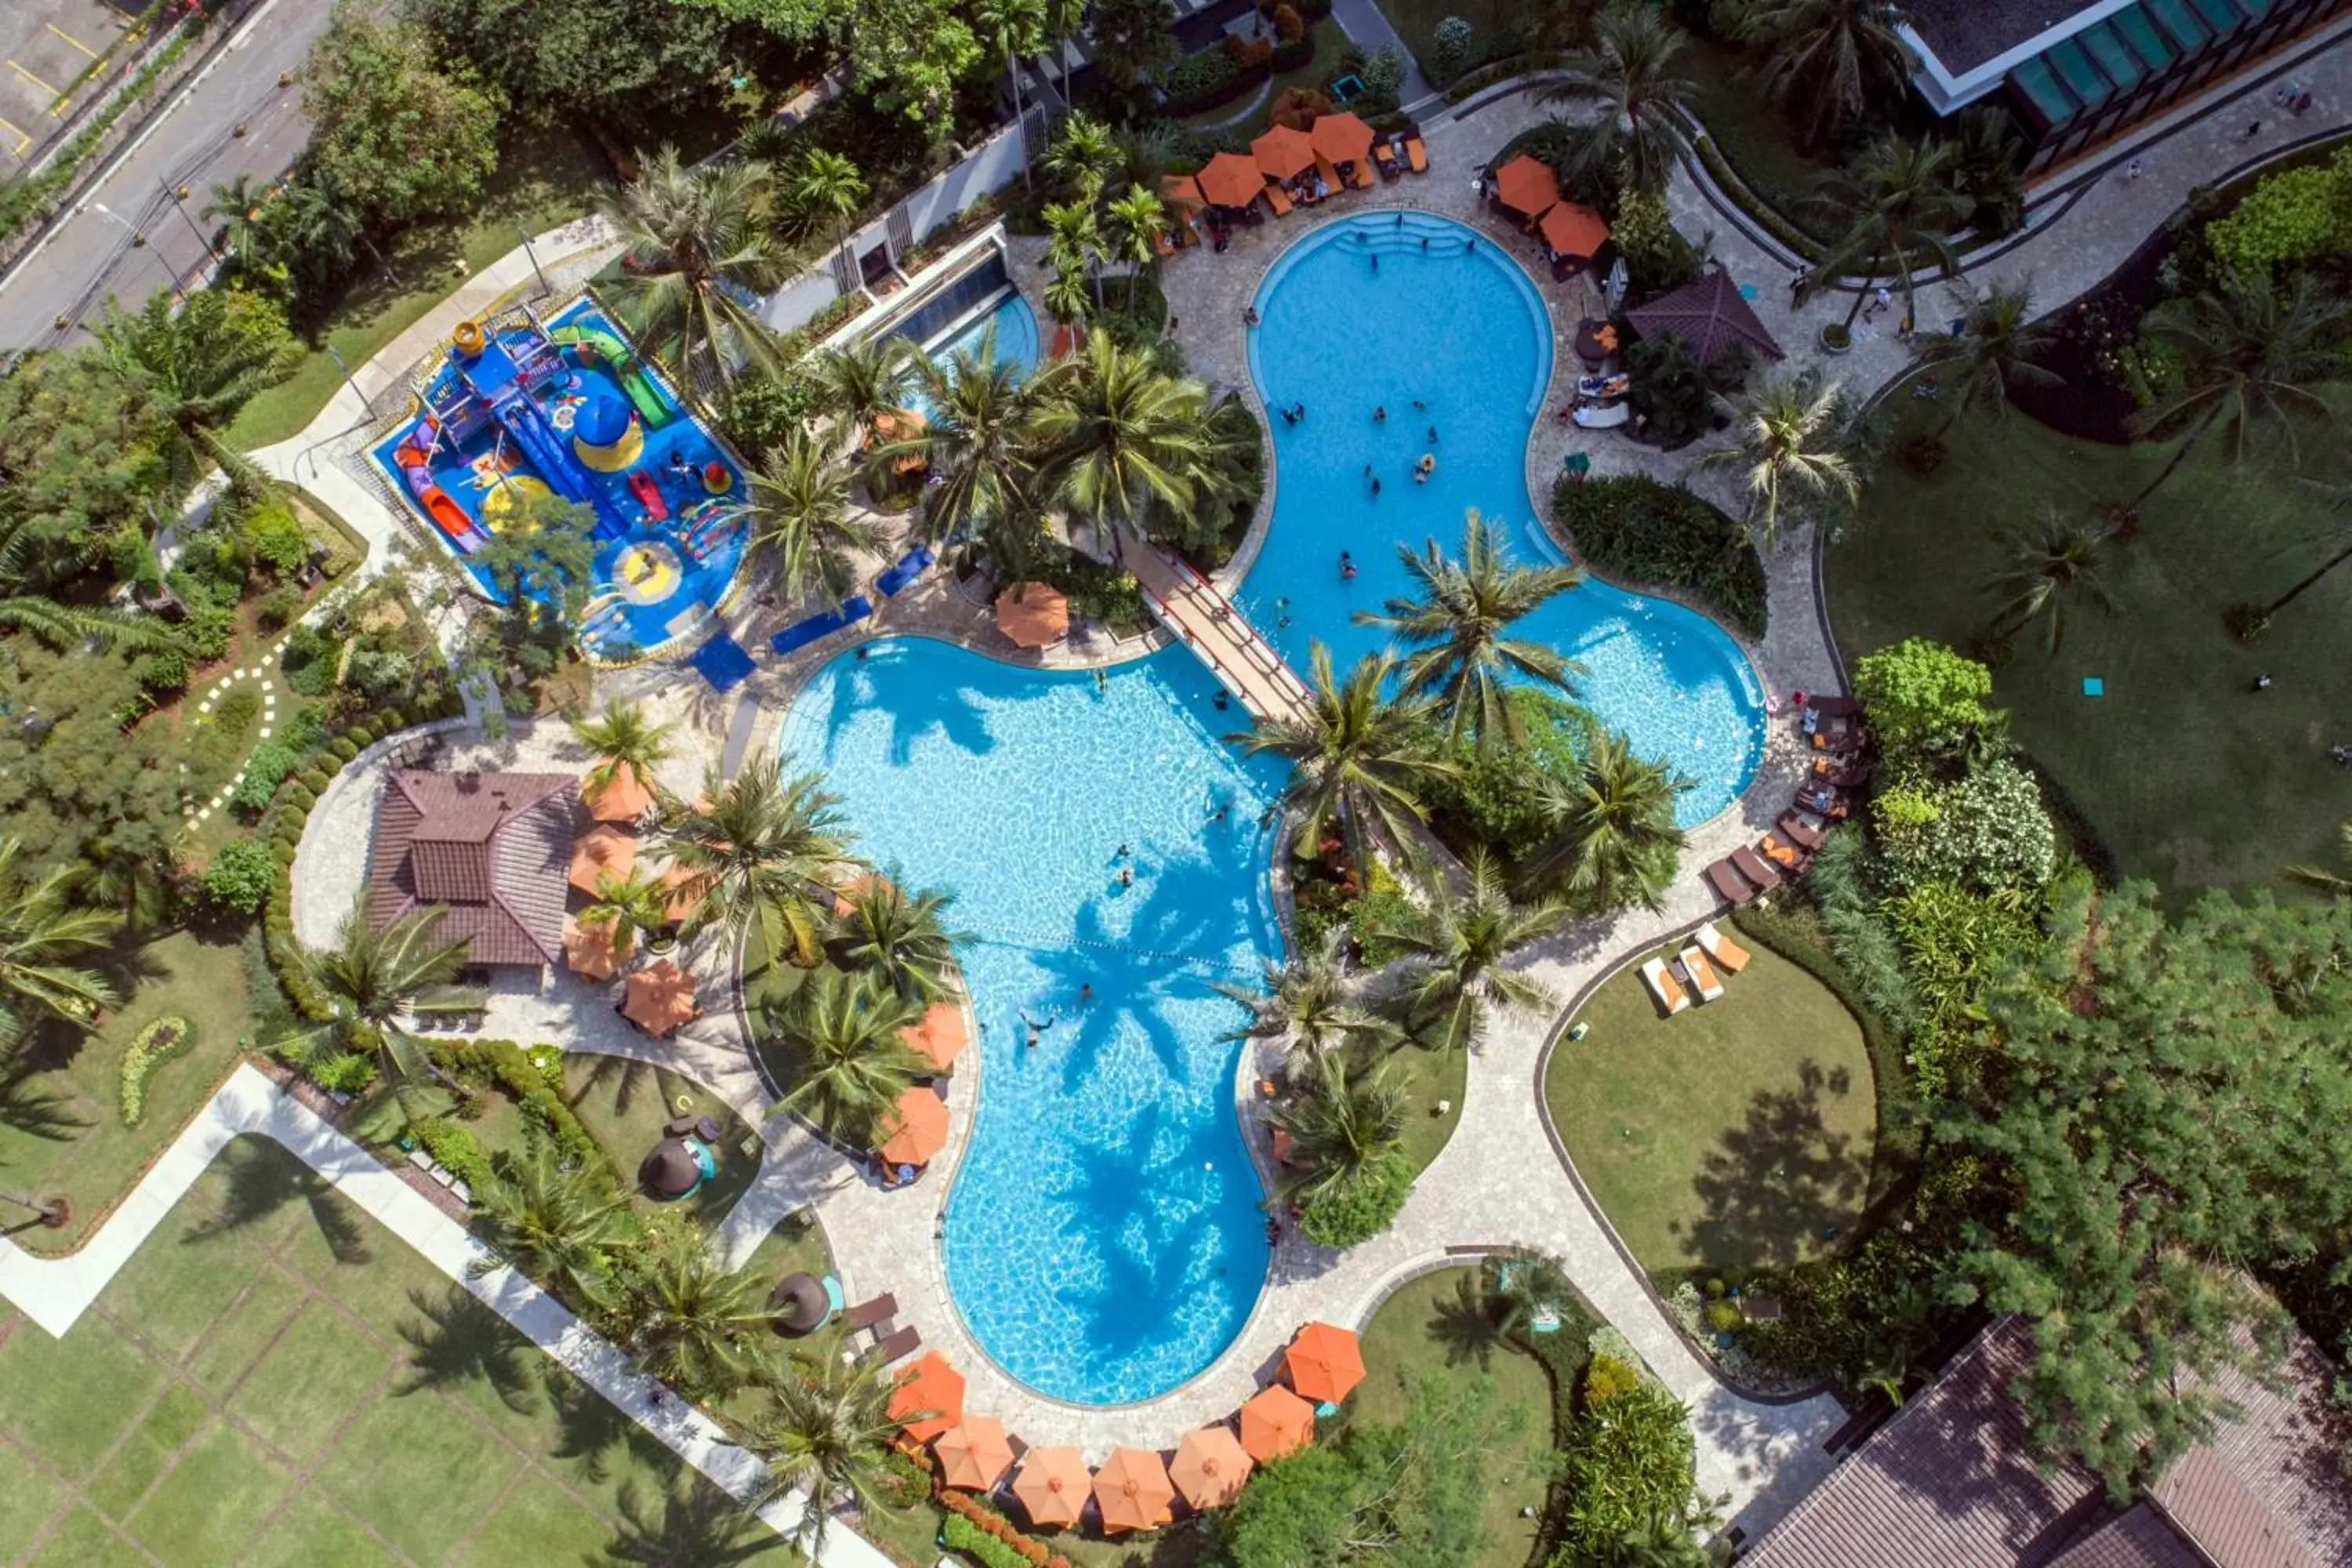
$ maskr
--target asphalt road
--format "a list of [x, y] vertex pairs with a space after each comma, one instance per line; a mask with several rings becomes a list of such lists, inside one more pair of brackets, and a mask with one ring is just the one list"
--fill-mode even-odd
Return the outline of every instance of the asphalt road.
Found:
[[[53, 346], [85, 340], [81, 328], [110, 293], [134, 303], [159, 287], [174, 286], [200, 273], [209, 261], [202, 210], [213, 187], [247, 172], [268, 180], [285, 171], [306, 144], [308, 130], [299, 110], [299, 87], [279, 88], [280, 74], [297, 71], [331, 14], [331, 0], [260, 0], [231, 26], [230, 42], [131, 141], [70, 216], [0, 283], [0, 348]], [[184, 205], [174, 196], [181, 187], [191, 193]]]

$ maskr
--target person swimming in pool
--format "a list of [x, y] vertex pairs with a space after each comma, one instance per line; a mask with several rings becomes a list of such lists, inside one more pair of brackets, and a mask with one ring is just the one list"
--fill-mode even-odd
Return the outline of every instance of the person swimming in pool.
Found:
[[1376, 405], [1373, 417], [1375, 423], [1384, 423], [1387, 417], [1386, 410], [1384, 405]]
[[1350, 552], [1344, 550], [1339, 552], [1338, 565], [1343, 579], [1353, 579], [1357, 574], [1357, 570]]

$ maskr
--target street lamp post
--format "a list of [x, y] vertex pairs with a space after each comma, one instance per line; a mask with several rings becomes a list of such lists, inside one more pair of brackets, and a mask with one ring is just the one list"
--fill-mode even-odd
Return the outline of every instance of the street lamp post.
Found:
[[194, 218], [186, 211], [184, 204], [189, 192], [185, 186], [174, 188], [167, 182], [162, 181], [159, 175], [159, 182], [170, 195], [176, 209], [204, 248], [207, 257], [215, 261], [222, 259], [219, 252], [215, 249], [209, 237], [198, 226]]
[[324, 342], [321, 347], [361, 396], [372, 420], [380, 417], [370, 397], [357, 382], [351, 368], [331, 342]]
[[539, 263], [531, 241], [531, 237], [519, 220], [510, 220], [517, 232], [538, 282], [541, 294], [544, 296], [551, 294], [553, 290]]

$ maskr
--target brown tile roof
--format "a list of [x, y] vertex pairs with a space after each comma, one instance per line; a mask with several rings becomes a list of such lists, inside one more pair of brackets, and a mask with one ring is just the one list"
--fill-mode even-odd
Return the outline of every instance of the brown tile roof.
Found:
[[2183, 1540], [2151, 1505], [2143, 1502], [2096, 1528], [2051, 1562], [2047, 1568], [2210, 1568], [2203, 1556]]
[[446, 939], [467, 941], [469, 963], [488, 965], [534, 965], [560, 962], [567, 876], [577, 805], [575, 779], [561, 774], [450, 773], [421, 770], [394, 770], [379, 805], [368, 870], [369, 925], [379, 931], [412, 910], [437, 905], [448, 910], [440, 931]]
[[2269, 1388], [2244, 1373], [2231, 1372], [2213, 1380], [2216, 1391], [2243, 1409], [2242, 1418], [2221, 1427], [2209, 1446], [2193, 1452], [2154, 1487], [2151, 1500], [2221, 1568], [2291, 1568], [2352, 1563], [2352, 1486], [2336, 1458], [2348, 1436], [2346, 1421], [2332, 1409], [2327, 1392], [2336, 1372], [2308, 1338], [2291, 1330], [2281, 1388]]

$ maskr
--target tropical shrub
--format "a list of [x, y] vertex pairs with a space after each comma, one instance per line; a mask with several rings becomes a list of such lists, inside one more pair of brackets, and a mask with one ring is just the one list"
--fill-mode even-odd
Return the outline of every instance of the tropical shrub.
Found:
[[256, 816], [266, 809], [282, 782], [300, 764], [299, 754], [276, 740], [260, 742], [247, 760], [245, 772], [231, 797], [231, 805], [249, 816]]
[[215, 909], [248, 917], [259, 911], [276, 877], [276, 863], [267, 845], [250, 837], [240, 837], [221, 847], [204, 872], [199, 884], [205, 900]]
[[1370, 1163], [1351, 1178], [1320, 1193], [1299, 1211], [1299, 1229], [1311, 1240], [1324, 1247], [1343, 1247], [1358, 1245], [1385, 1231], [1412, 1190], [1412, 1176], [1402, 1152], [1393, 1150]]
[[2033, 778], [2013, 763], [1998, 760], [1950, 783], [1890, 788], [1874, 803], [1878, 837], [1890, 881], [1900, 889], [1941, 881], [1979, 894], [2011, 890], [2037, 892], [2047, 885], [2056, 868], [2056, 834]]
[[1641, 1377], [1635, 1368], [1615, 1356], [1604, 1353], [1595, 1353], [1587, 1366], [1582, 1398], [1583, 1407], [1590, 1412], [1641, 1387]]
[[436, 1163], [471, 1188], [486, 1187], [492, 1172], [487, 1156], [470, 1130], [457, 1122], [441, 1118], [428, 1118], [414, 1122], [412, 1131], [423, 1149]]
[[331, 1056], [311, 1063], [307, 1070], [311, 1079], [320, 1089], [331, 1093], [357, 1096], [373, 1085], [379, 1074], [378, 1063], [371, 1057], [347, 1052]]
[[1909, 1055], [1923, 1094], [1940, 1099], [1967, 1082], [1975, 1070], [1984, 1035], [1979, 1005], [1986, 985], [2011, 958], [2028, 950], [2040, 935], [2027, 895], [2015, 890], [1980, 896], [1946, 881], [1928, 881], [1886, 902], [1885, 909], [1912, 987], [1921, 1002]]
[[152, 1021], [138, 1033], [125, 1055], [121, 1070], [121, 1113], [125, 1127], [136, 1126], [143, 1117], [145, 1095], [154, 1071], [184, 1053], [194, 1043], [192, 1025], [184, 1016], [166, 1016]]
[[1693, 1437], [1684, 1407], [1664, 1391], [1639, 1384], [1585, 1414], [1569, 1431], [1561, 1457], [1560, 1483], [1567, 1503], [1562, 1521], [1565, 1543], [1552, 1563], [1570, 1566], [1603, 1559], [1630, 1534], [1659, 1520], [1680, 1520], [1686, 1515], [1693, 1484]]
[[1433, 32], [1430, 74], [1440, 86], [1448, 83], [1462, 74], [1468, 63], [1473, 34], [1471, 24], [1461, 16], [1447, 16], [1440, 22]]
[[256, 558], [278, 578], [289, 577], [301, 569], [308, 557], [310, 541], [291, 510], [281, 501], [271, 500], [255, 508], [245, 519], [241, 527], [242, 539]]
[[2264, 175], [2231, 213], [2206, 225], [2203, 237], [2218, 262], [2251, 281], [2266, 285], [2273, 268], [2279, 263], [2305, 260], [2352, 249], [2352, 148], [2339, 148], [2326, 164], [2290, 169]]
[[984, 1568], [1030, 1568], [1029, 1560], [1011, 1544], [983, 1531], [980, 1526], [960, 1512], [947, 1515], [941, 1537], [950, 1549], [965, 1554]]
[[1934, 754], [1955, 751], [1990, 722], [1991, 672], [1988, 668], [1927, 638], [1914, 637], [1867, 655], [1855, 665], [1853, 684], [1883, 742], [1890, 750]]
[[1554, 485], [1550, 513], [1588, 564], [1605, 576], [1630, 585], [1664, 587], [1685, 594], [1718, 618], [1750, 638], [1762, 638], [1767, 626], [1767, 584], [1760, 558], [1736, 521], [1686, 489], [1642, 476], [1623, 476], [1577, 482], [1564, 477]]
[[1392, 100], [1398, 97], [1403, 87], [1407, 73], [1402, 55], [1394, 44], [1386, 44], [1367, 58], [1359, 72], [1370, 93]]
[[1179, 115], [1213, 107], [1237, 96], [1245, 80], [1254, 81], [1232, 48], [1213, 47], [1182, 58], [1169, 69], [1161, 87], [1166, 99], [1161, 108], [1169, 114]]
[[1701, 257], [1674, 226], [1664, 195], [1630, 187], [1621, 191], [1610, 231], [1643, 297], [1669, 292], [1696, 277]]

